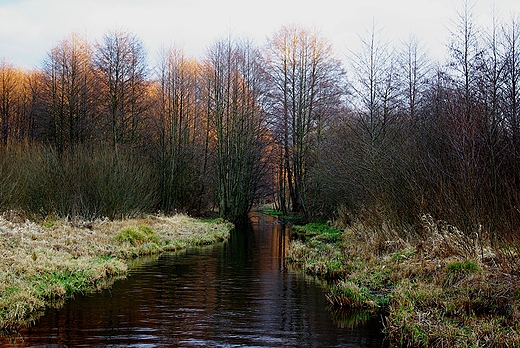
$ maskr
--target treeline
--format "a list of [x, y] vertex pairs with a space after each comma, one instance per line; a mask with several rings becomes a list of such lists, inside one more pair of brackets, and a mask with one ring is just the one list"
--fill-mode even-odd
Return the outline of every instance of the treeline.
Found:
[[330, 43], [316, 31], [296, 26], [281, 27], [261, 47], [242, 39], [227, 38], [213, 43], [201, 59], [188, 58], [177, 46], [164, 50], [153, 70], [146, 63], [146, 53], [140, 40], [127, 31], [108, 32], [100, 42], [92, 43], [73, 33], [50, 51], [40, 70], [24, 72], [4, 61], [0, 67], [0, 107], [2, 158], [0, 165], [0, 207], [58, 215], [113, 216], [150, 211], [184, 211], [196, 214], [218, 207], [221, 217], [236, 221], [244, 218], [254, 202], [274, 202], [279, 210], [309, 218], [334, 216], [346, 223], [361, 216], [381, 226], [409, 227], [406, 233], [412, 232], [425, 212], [450, 222], [469, 234], [493, 231], [500, 237], [513, 235], [520, 224], [519, 198], [520, 180], [520, 26], [515, 16], [508, 20], [493, 19], [491, 28], [479, 28], [471, 4], [467, 2], [454, 18], [446, 62], [432, 62], [424, 45], [416, 37], [390, 46], [375, 25], [361, 38], [361, 50], [348, 53], [346, 65], [334, 53]]
[[452, 22], [451, 38], [447, 45], [448, 56], [445, 63], [433, 63], [428, 59], [427, 52], [415, 37], [403, 42], [399, 50], [392, 49], [374, 28], [362, 39], [362, 51], [353, 53], [350, 59], [352, 104], [342, 119], [336, 119], [336, 126], [328, 129], [313, 177], [319, 193], [333, 199], [329, 206], [333, 209], [343, 206], [345, 220], [357, 216], [351, 212], [366, 213], [378, 228], [410, 226], [406, 233], [421, 233], [419, 218], [426, 214], [445, 220], [476, 239], [490, 236], [503, 238], [516, 236], [520, 225], [519, 196], [519, 120], [520, 26], [515, 16], [506, 21], [493, 17], [489, 28], [478, 27], [472, 3], [466, 2]]
[[136, 36], [123, 30], [107, 33], [101, 42], [93, 44], [74, 34], [65, 39], [50, 51], [40, 70], [29, 72], [22, 71], [4, 62], [0, 68], [1, 90], [2, 154], [0, 203], [3, 209], [10, 208], [45, 214], [78, 215], [90, 217], [128, 215], [156, 210], [200, 213], [219, 205], [221, 216], [234, 221], [244, 217], [250, 208], [265, 166], [265, 144], [268, 139], [265, 114], [258, 101], [259, 89], [259, 51], [246, 41], [221, 40], [213, 45], [205, 59], [196, 61], [185, 56], [181, 50], [174, 47], [164, 51], [158, 66], [153, 73], [146, 64], [146, 55], [141, 42]]

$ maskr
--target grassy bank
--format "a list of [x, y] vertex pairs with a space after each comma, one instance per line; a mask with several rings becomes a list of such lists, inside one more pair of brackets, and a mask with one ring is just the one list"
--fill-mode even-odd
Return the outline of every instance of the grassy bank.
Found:
[[373, 309], [381, 308], [385, 318], [385, 332], [390, 344], [397, 346], [442, 347], [520, 347], [520, 261], [518, 257], [519, 248], [511, 244], [491, 243], [482, 236], [473, 238], [465, 236], [453, 226], [441, 221], [435, 221], [429, 216], [424, 216], [422, 236], [413, 241], [405, 241], [390, 231], [376, 231], [360, 224], [355, 224], [343, 230], [335, 229], [324, 224], [311, 224], [295, 229], [303, 238], [291, 243], [288, 253], [288, 260], [302, 268], [305, 272], [327, 280], [327, 299], [333, 307]]
[[22, 215], [12, 212], [6, 212], [0, 218], [0, 329], [10, 329], [29, 324], [42, 314], [47, 306], [58, 305], [66, 298], [79, 291], [90, 291], [109, 286], [111, 281], [127, 272], [127, 260], [138, 256], [176, 250], [188, 247], [213, 243], [227, 239], [232, 225], [219, 221], [204, 222], [181, 215], [169, 217], [159, 216], [151, 216], [147, 218], [115, 221], [105, 220], [97, 220], [90, 222], [70, 220], [49, 220], [38, 223], [29, 221]]

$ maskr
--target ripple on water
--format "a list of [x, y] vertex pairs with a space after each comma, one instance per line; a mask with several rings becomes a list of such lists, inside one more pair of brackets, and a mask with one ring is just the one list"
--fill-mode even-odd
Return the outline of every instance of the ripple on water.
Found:
[[[21, 330], [11, 343], [6, 338], [0, 339], [0, 345], [10, 347], [165, 347], [175, 346], [210, 347], [382, 347], [381, 326], [378, 319], [368, 316], [368, 323], [340, 327], [326, 307], [326, 301], [322, 289], [316, 284], [307, 280], [298, 272], [288, 270], [283, 263], [283, 253], [289, 242], [289, 232], [282, 224], [260, 223], [241, 231], [235, 231], [226, 243], [164, 255], [146, 262], [131, 271], [126, 279], [116, 282], [110, 290], [88, 295], [79, 295], [59, 310], [52, 309], [31, 328]], [[260, 215], [260, 220], [265, 222], [268, 217]]]

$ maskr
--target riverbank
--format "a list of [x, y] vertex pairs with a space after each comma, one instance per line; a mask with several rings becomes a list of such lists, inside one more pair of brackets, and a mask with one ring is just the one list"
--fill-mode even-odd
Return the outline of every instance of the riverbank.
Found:
[[77, 292], [86, 292], [108, 287], [116, 279], [125, 275], [128, 268], [127, 261], [138, 256], [177, 250], [188, 247], [215, 243], [228, 238], [232, 225], [219, 220], [209, 221], [201, 221], [181, 215], [171, 216], [150, 216], [146, 218], [111, 221], [107, 219], [87, 222], [79, 220], [49, 220], [38, 223], [27, 220], [21, 215], [13, 212], [6, 212], [0, 218], [0, 329], [11, 329], [30, 324], [42, 314], [44, 309], [49, 306], [59, 306], [62, 301]]
[[398, 346], [437, 347], [520, 347], [520, 261], [518, 257], [520, 247], [509, 244], [493, 245], [483, 237], [473, 239], [465, 236], [453, 226], [441, 221], [435, 221], [429, 216], [425, 216], [423, 236], [413, 241], [406, 241], [390, 231], [377, 231], [357, 223], [341, 231], [323, 224], [309, 224], [303, 227], [295, 227], [302, 239], [291, 242], [286, 260], [301, 267], [306, 273], [328, 280], [327, 298], [331, 306], [382, 310], [384, 316], [385, 334], [390, 344]]

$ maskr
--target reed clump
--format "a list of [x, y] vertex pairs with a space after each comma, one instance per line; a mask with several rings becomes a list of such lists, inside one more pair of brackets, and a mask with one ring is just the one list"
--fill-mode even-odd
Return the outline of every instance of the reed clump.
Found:
[[520, 287], [519, 260], [512, 257], [519, 249], [520, 243], [500, 243], [489, 238], [481, 231], [472, 235], [467, 235], [445, 221], [436, 220], [429, 215], [424, 215], [422, 230], [417, 238], [402, 239], [403, 233], [392, 232], [386, 225], [378, 229], [368, 228], [361, 223], [353, 223], [344, 229], [334, 241], [316, 234], [291, 243], [287, 256], [287, 260], [300, 266], [306, 273], [328, 280], [326, 297], [331, 306], [356, 309], [368, 308], [381, 309], [384, 317], [384, 331], [390, 343], [400, 346], [439, 347], [520, 347]]
[[49, 219], [37, 223], [24, 218], [24, 213], [9, 211], [0, 216], [0, 329], [10, 329], [29, 325], [40, 316], [45, 308], [51, 305], [59, 305], [63, 299], [71, 296], [78, 291], [93, 291], [110, 286], [114, 280], [125, 275], [128, 268], [127, 260], [137, 256], [181, 249], [189, 246], [207, 244], [225, 240], [228, 236], [232, 225], [225, 222], [205, 222], [182, 215], [170, 216], [149, 216], [145, 218], [120, 220], [98, 219], [91, 221], [72, 219]]

